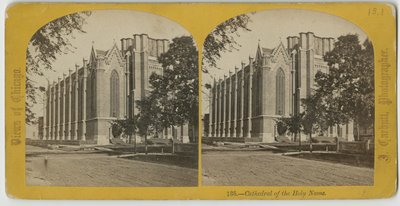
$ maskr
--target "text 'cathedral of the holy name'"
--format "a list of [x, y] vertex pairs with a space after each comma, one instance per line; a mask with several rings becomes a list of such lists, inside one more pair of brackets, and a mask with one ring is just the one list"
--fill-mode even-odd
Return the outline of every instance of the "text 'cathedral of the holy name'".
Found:
[[[278, 135], [276, 119], [280, 117], [288, 117], [303, 111], [300, 101], [310, 95], [315, 87], [314, 78], [317, 71], [328, 72], [329, 68], [327, 64], [323, 59], [323, 55], [332, 50], [335, 39], [319, 37], [310, 32], [293, 36], [287, 37], [287, 48], [281, 43], [273, 49], [258, 47], [254, 58], [250, 57], [248, 64], [242, 62], [241, 68], [235, 67], [234, 72], [224, 75], [223, 79], [214, 80], [210, 93], [209, 111], [207, 125], [203, 125], [209, 130], [205, 133], [209, 137], [240, 138], [250, 139], [249, 141], [273, 142]], [[338, 125], [329, 128], [325, 135], [332, 137], [339, 137], [350, 141], [354, 141], [353, 132], [353, 123]]]
[[[83, 60], [83, 66], [75, 65], [75, 69], [59, 78], [47, 87], [43, 123], [43, 140], [79, 141], [84, 144], [108, 144], [112, 134], [111, 120], [131, 118], [138, 112], [134, 102], [143, 98], [151, 89], [149, 78], [152, 72], [162, 75], [163, 70], [157, 58], [169, 49], [170, 40], [149, 38], [147, 34], [136, 34], [129, 38], [122, 38], [120, 50], [115, 43], [112, 48], [106, 51], [96, 49], [92, 46], [89, 60]], [[180, 127], [167, 128], [157, 137], [164, 138], [176, 138], [188, 141], [189, 128], [187, 124]]]

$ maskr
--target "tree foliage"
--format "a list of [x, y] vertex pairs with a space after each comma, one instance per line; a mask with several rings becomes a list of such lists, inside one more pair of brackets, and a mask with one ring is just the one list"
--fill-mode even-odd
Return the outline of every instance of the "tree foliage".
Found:
[[322, 104], [326, 106], [323, 111], [327, 113], [325, 116], [328, 125], [341, 124], [346, 124], [349, 120], [353, 120], [358, 124], [364, 126], [372, 126], [374, 119], [374, 59], [373, 48], [371, 43], [368, 39], [361, 45], [357, 35], [351, 34], [339, 37], [337, 42], [335, 42], [334, 49], [324, 56], [324, 60], [328, 63], [329, 69], [329, 73], [317, 72], [315, 80], [317, 84], [317, 88], [315, 93], [321, 97]]
[[209, 68], [213, 68], [217, 67], [216, 61], [221, 57], [221, 52], [231, 51], [237, 49], [241, 46], [236, 42], [235, 38], [240, 36], [238, 31], [252, 31], [246, 26], [250, 21], [250, 17], [245, 14], [240, 15], [230, 19], [217, 26], [206, 38], [204, 43], [203, 54], [203, 65], [202, 70], [205, 74], [209, 72]]
[[148, 154], [148, 135], [154, 134], [155, 136], [164, 129], [162, 121], [162, 110], [161, 112], [162, 107], [155, 95], [150, 95], [140, 100], [136, 101], [138, 110], [141, 112], [135, 115], [136, 124], [138, 134], [144, 137], [145, 147], [145, 153]]
[[83, 26], [87, 17], [91, 15], [91, 12], [86, 11], [67, 15], [50, 22], [39, 29], [32, 37], [28, 46], [26, 57], [26, 123], [31, 124], [35, 122], [35, 115], [31, 108], [37, 103], [36, 97], [38, 92], [44, 92], [35, 84], [38, 83], [33, 80], [33, 76], [43, 76], [44, 71], [49, 70], [55, 70], [52, 66], [53, 63], [59, 54], [64, 54], [71, 52], [76, 48], [71, 45], [70, 39], [75, 37], [72, 35], [76, 32], [81, 33], [85, 33]]
[[371, 42], [367, 40], [361, 46], [357, 35], [351, 34], [339, 37], [333, 50], [329, 52], [324, 56], [324, 60], [328, 63], [329, 68], [329, 72], [324, 72], [318, 71], [315, 76], [316, 88], [313, 94], [302, 100], [302, 104], [304, 109], [302, 121], [303, 128], [303, 132], [310, 135], [314, 132], [318, 131], [320, 132], [325, 131], [330, 127], [340, 124], [347, 124], [350, 120], [354, 120], [358, 126], [359, 125], [368, 127], [372, 125], [374, 120], [374, 73], [373, 50]]
[[287, 126], [281, 121], [278, 121], [277, 124], [277, 131], [279, 135], [283, 135], [285, 134], [287, 130]]
[[322, 98], [319, 96], [314, 94], [310, 96], [305, 99], [302, 99], [302, 105], [304, 109], [303, 113], [302, 114], [301, 124], [303, 129], [302, 130], [305, 134], [309, 134], [311, 140], [311, 136], [314, 132], [318, 132], [322, 133], [322, 132], [327, 130], [328, 126], [332, 126], [327, 122], [329, 122], [329, 118], [326, 113], [324, 109], [325, 109], [325, 105], [322, 102]]
[[311, 135], [315, 132], [322, 132], [327, 130], [331, 126], [338, 124], [347, 124], [350, 120], [354, 120], [358, 124], [364, 126], [372, 126], [374, 119], [374, 73], [373, 50], [371, 42], [367, 39], [361, 46], [357, 35], [351, 34], [339, 37], [333, 50], [329, 52], [324, 56], [324, 60], [328, 63], [329, 68], [329, 72], [324, 72], [318, 71], [315, 76], [316, 88], [311, 95], [302, 100], [303, 112], [297, 115], [290, 117], [284, 117], [277, 120], [287, 126], [289, 132], [296, 134], [300, 132]]
[[302, 119], [303, 115], [302, 114], [298, 114], [290, 117], [282, 117], [276, 120], [277, 122], [277, 124], [280, 124], [288, 129], [286, 130], [291, 134], [297, 134], [301, 132], [302, 130]]
[[150, 134], [156, 134], [164, 129], [163, 125], [162, 116], [162, 110], [161, 112], [162, 106], [160, 105], [160, 101], [158, 101], [154, 98], [155, 97], [151, 95], [149, 96], [144, 98], [140, 100], [136, 101], [139, 112], [135, 117], [136, 121], [136, 125], [138, 134], [145, 137]]
[[[160, 56], [159, 59], [163, 69], [163, 74], [161, 75], [154, 73], [150, 76], [150, 82], [152, 89], [149, 94], [145, 99], [137, 101], [139, 111], [138, 126], [144, 120], [144, 128], [152, 127], [156, 130], [173, 126], [179, 126], [188, 123], [197, 127], [198, 115], [198, 51], [191, 36], [181, 36], [173, 39], [168, 51]], [[145, 128], [141, 131], [145, 132]]]
[[[129, 136], [133, 134], [135, 134], [134, 133], [136, 129], [136, 123], [135, 119], [116, 119], [118, 120], [113, 120], [111, 123], [113, 131], [113, 135], [114, 137], [118, 136], [123, 133], [124, 134]], [[114, 135], [114, 129], [116, 130]]]

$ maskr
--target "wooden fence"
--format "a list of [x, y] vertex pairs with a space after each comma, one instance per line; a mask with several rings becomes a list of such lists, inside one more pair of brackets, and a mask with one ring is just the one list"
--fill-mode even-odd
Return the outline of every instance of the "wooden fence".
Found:
[[75, 146], [82, 145], [89, 145], [96, 144], [96, 141], [91, 141], [69, 140], [40, 140], [26, 139], [26, 144], [29, 145], [42, 147], [46, 147], [49, 145], [77, 145]]
[[372, 141], [368, 140], [369, 141], [357, 141], [351, 142], [339, 141], [338, 150], [338, 152], [346, 153], [363, 154], [367, 153], [368, 154], [374, 154], [374, 144]]
[[177, 154], [192, 155], [198, 155], [198, 144], [194, 143], [174, 143], [173, 146], [173, 152]]

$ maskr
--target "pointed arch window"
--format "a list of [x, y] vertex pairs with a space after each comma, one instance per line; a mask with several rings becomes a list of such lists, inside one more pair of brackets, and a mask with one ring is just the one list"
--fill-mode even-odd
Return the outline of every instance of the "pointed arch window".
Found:
[[279, 115], [284, 115], [285, 113], [285, 75], [282, 69], [280, 68], [279, 68], [276, 75], [276, 114]]
[[96, 70], [92, 70], [90, 73], [90, 92], [89, 94], [91, 98], [89, 99], [90, 103], [91, 115], [92, 118], [96, 116], [96, 97], [97, 94], [96, 89], [96, 73], [94, 71]]
[[110, 79], [110, 116], [113, 117], [118, 117], [119, 115], [119, 79], [118, 74], [115, 70], [113, 71], [112, 71]]

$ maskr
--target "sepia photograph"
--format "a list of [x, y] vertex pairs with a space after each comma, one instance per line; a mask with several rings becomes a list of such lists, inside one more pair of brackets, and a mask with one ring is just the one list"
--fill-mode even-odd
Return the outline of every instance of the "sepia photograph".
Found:
[[380, 199], [393, 200], [398, 191], [397, 88], [397, 23], [397, 6], [389, 2], [296, 3], [272, 2], [247, 3], [243, 2], [152, 2], [91, 3], [61, 2], [57, 3], [15, 2], [4, 7], [4, 119], [5, 152], [4, 177], [4, 194], [11, 203], [23, 200], [93, 200], [151, 200], [207, 200], [250, 201], [271, 200], [305, 200]]
[[374, 55], [373, 46], [366, 33], [356, 25], [342, 18], [330, 14], [310, 10], [292, 9], [276, 9], [253, 12], [233, 17], [215, 27], [204, 42], [202, 56], [202, 144], [202, 184], [208, 186], [374, 186], [374, 90]]
[[198, 49], [190, 33], [177, 23], [164, 17], [149, 13], [130, 10], [93, 10], [74, 13], [60, 17], [44, 25], [33, 34], [26, 51], [26, 100], [25, 104], [26, 116], [26, 184], [30, 186], [154, 187], [196, 187], [198, 183]]

